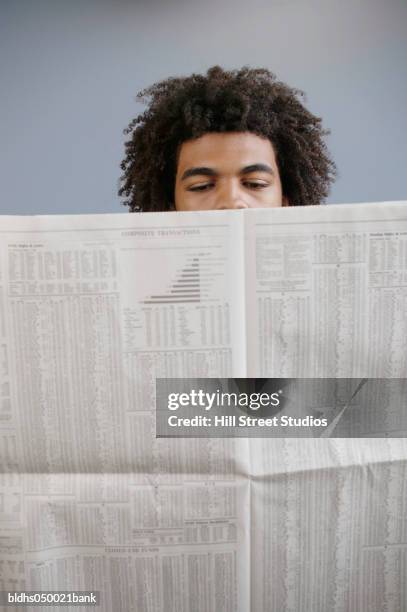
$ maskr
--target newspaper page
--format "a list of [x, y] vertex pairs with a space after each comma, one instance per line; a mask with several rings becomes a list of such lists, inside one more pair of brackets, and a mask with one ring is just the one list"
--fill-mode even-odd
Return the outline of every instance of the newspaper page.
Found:
[[243, 217], [223, 213], [215, 215], [161, 214], [2, 218], [0, 262], [1, 383], [0, 590], [100, 590], [102, 610], [173, 611], [247, 611], [250, 607], [250, 483], [248, 477], [248, 449], [246, 440], [156, 440], [154, 424], [156, 376], [245, 376], [246, 368], [244, 322]]
[[[407, 609], [407, 491], [406, 388], [407, 364], [407, 203], [384, 203], [380, 204], [331, 206], [296, 210], [251, 211], [246, 216], [246, 291], [249, 376], [326, 377], [349, 377], [334, 389], [328, 386], [319, 397], [307, 397], [308, 406], [327, 412], [338, 393], [350, 395], [362, 377], [371, 377], [354, 398], [354, 405], [338, 424], [337, 434], [350, 425], [346, 417], [359, 421], [358, 439], [260, 439], [250, 446], [251, 494], [252, 536], [252, 610], [356, 612], [400, 612]], [[401, 378], [386, 386], [380, 378]], [[360, 419], [360, 403], [366, 412]]]

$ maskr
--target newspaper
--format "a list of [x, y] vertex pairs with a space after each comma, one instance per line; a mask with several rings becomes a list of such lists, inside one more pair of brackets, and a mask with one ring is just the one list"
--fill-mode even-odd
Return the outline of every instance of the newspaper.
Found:
[[398, 611], [406, 609], [407, 526], [406, 439], [156, 439], [155, 434], [155, 378], [173, 377], [293, 377], [404, 378], [407, 372], [407, 203], [214, 212], [18, 217], [0, 217], [0, 590], [100, 590], [102, 610], [149, 612], [346, 611]]

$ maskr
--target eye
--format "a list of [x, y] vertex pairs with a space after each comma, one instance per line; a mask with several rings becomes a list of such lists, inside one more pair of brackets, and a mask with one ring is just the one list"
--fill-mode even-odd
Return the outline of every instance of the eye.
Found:
[[204, 183], [202, 184], [194, 185], [187, 188], [188, 191], [196, 192], [200, 192], [205, 191], [209, 189], [213, 186], [213, 183]]
[[243, 182], [244, 186], [250, 189], [257, 190], [259, 190], [267, 187], [270, 185], [266, 182], [257, 180], [257, 181], [251, 180], [253, 181], [247, 181], [247, 180]]

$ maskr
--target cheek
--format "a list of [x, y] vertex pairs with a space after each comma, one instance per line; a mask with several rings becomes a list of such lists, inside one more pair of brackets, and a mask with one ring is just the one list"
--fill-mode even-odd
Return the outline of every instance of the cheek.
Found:
[[281, 188], [280, 184], [276, 182], [266, 190], [257, 192], [254, 194], [254, 198], [259, 201], [263, 202], [271, 206], [281, 206], [283, 202], [283, 197]]
[[193, 198], [191, 193], [184, 190], [180, 188], [181, 189], [176, 189], [175, 194], [175, 206], [176, 210], [192, 210], [196, 209], [196, 199]]

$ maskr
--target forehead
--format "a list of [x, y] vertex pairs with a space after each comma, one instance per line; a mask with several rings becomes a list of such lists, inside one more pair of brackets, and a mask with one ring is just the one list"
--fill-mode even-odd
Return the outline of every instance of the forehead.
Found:
[[252, 164], [261, 163], [276, 167], [276, 158], [271, 142], [267, 139], [248, 132], [237, 132], [235, 133], [209, 133], [199, 138], [184, 142], [181, 146], [178, 159], [178, 171], [182, 172], [188, 168], [196, 166], [202, 166], [233, 171]]

